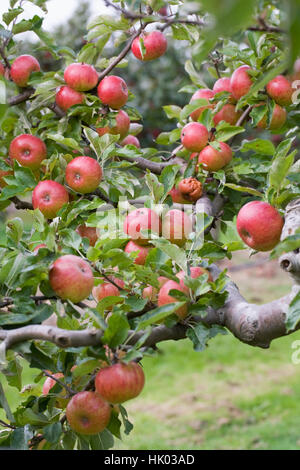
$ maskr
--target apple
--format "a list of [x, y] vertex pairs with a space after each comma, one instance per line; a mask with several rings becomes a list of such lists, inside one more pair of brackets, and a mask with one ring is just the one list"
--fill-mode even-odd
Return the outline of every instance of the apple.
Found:
[[5, 74], [5, 68], [3, 64], [1, 62], [0, 65], [0, 76], [4, 76]]
[[274, 130], [281, 129], [285, 123], [287, 118], [287, 114], [286, 109], [282, 107], [277, 104], [276, 103], [274, 109], [273, 113], [269, 127], [267, 125], [267, 116], [265, 115], [257, 125], [259, 128], [266, 129]]
[[232, 104], [225, 104], [221, 109], [213, 118], [213, 120], [216, 127], [221, 121], [224, 121], [232, 125], [236, 125], [236, 124], [238, 120], [241, 115], [241, 112], [236, 110], [235, 106]]
[[84, 94], [81, 92], [79, 92], [68, 86], [61, 86], [56, 93], [56, 97], [55, 99], [56, 103], [62, 110], [66, 111], [71, 107], [74, 105], [78, 104], [82, 104], [84, 101]]
[[184, 204], [192, 204], [192, 201], [188, 200], [176, 186], [174, 186], [169, 193], [170, 197], [171, 196], [173, 203]]
[[37, 245], [33, 250], [33, 252], [36, 256], [38, 253], [39, 249], [43, 248], [47, 248], [46, 244], [41, 244]]
[[132, 135], [129, 135], [121, 142], [121, 146], [132, 145], [138, 148], [141, 148], [140, 142], [139, 142], [138, 138]]
[[98, 96], [102, 103], [108, 106], [113, 109], [119, 109], [125, 105], [128, 99], [128, 89], [126, 83], [123, 79], [117, 76], [111, 75], [107, 76], [102, 80], [100, 82], [97, 89]]
[[243, 206], [239, 212], [237, 218], [237, 229], [239, 234], [242, 239], [248, 246], [257, 251], [270, 251], [279, 243], [284, 222], [282, 217], [275, 207], [266, 202], [260, 201], [251, 201]]
[[273, 79], [267, 84], [266, 89], [269, 96], [278, 104], [282, 106], [288, 106], [292, 104], [292, 96], [294, 91], [291, 84], [287, 78], [282, 75], [279, 75]]
[[94, 287], [92, 292], [94, 299], [98, 302], [107, 297], [114, 296], [118, 297], [120, 295], [120, 291], [119, 290], [116, 286], [111, 283], [107, 281]]
[[191, 117], [193, 121], [198, 121], [198, 120], [202, 113], [205, 109], [214, 108], [214, 104], [209, 104], [209, 100], [214, 97], [215, 93], [215, 92], [209, 89], [198, 89], [193, 95], [190, 101], [191, 104], [194, 100], [200, 99], [204, 99], [207, 101], [207, 105], [202, 106], [197, 109], [191, 113]]
[[95, 246], [96, 243], [98, 239], [97, 229], [94, 227], [87, 227], [84, 223], [76, 228], [76, 232], [83, 238], [88, 238], [90, 246]]
[[79, 92], [88, 91], [96, 87], [98, 80], [98, 74], [95, 68], [91, 65], [83, 63], [71, 63], [65, 70], [64, 75], [64, 79], [67, 85], [75, 90]]
[[[190, 274], [189, 276], [193, 279], [195, 279], [205, 274], [208, 275], [208, 281], [212, 283], [213, 279], [211, 275], [207, 269], [198, 266], [196, 267], [191, 267], [190, 270]], [[180, 284], [183, 285], [184, 285], [184, 280], [187, 275], [183, 270], [176, 274], [176, 277], [180, 280]]]
[[[7, 176], [10, 176], [14, 174], [13, 170], [0, 170], [0, 188], [4, 188], [8, 183], [3, 179]], [[9, 161], [7, 158], [7, 163], [10, 164]]]
[[[43, 395], [48, 395], [49, 391], [55, 386], [57, 382], [52, 378], [51, 377], [47, 377], [43, 385], [42, 391]], [[65, 374], [61, 373], [56, 373], [52, 376], [58, 379], [63, 378]]]
[[168, 7], [166, 6], [164, 6], [158, 10], [158, 14], [162, 16], [168, 16]]
[[[189, 289], [183, 284], [178, 283], [172, 280], [168, 280], [161, 288], [158, 295], [158, 306], [160, 307], [172, 303], [178, 302], [180, 301], [168, 293], [172, 290], [177, 290], [184, 293], [184, 294], [189, 295]], [[180, 319], [184, 319], [188, 314], [188, 305], [187, 303], [180, 307], [174, 312]]]
[[[147, 299], [152, 302], [157, 302], [158, 294], [159, 290], [156, 288], [150, 285], [147, 286], [147, 287], [143, 289], [142, 297], [145, 299]], [[165, 283], [169, 281], [169, 279], [163, 276], [159, 276], [161, 277], [158, 277], [159, 288], [161, 288]]]
[[66, 182], [69, 187], [80, 194], [84, 194], [91, 193], [97, 189], [102, 178], [102, 169], [98, 161], [91, 157], [85, 156], [80, 156], [75, 158], [66, 166]]
[[160, 57], [166, 52], [167, 48], [167, 40], [165, 36], [162, 32], [158, 31], [153, 31], [148, 33], [144, 33], [133, 40], [131, 47], [132, 52], [136, 58], [142, 61], [150, 61]]
[[178, 187], [179, 190], [183, 196], [193, 203], [200, 199], [203, 193], [203, 188], [202, 183], [195, 178], [191, 177], [183, 179], [179, 182]]
[[33, 192], [32, 197], [32, 202], [34, 209], [39, 209], [43, 214], [46, 218], [51, 219], [56, 218], [57, 214], [62, 207], [69, 202], [69, 195], [65, 187], [59, 183], [51, 180], [45, 180], [38, 183]]
[[29, 79], [32, 72], [40, 72], [40, 65], [36, 58], [30, 55], [21, 55], [15, 59], [11, 66], [10, 73], [11, 79], [20, 87], [27, 87]]
[[207, 129], [203, 124], [196, 122], [190, 122], [183, 127], [181, 134], [181, 142], [184, 148], [192, 152], [199, 152], [207, 145], [209, 137], [209, 133]]
[[127, 364], [120, 362], [100, 369], [95, 378], [95, 386], [97, 393], [110, 403], [115, 404], [123, 403], [138, 396], [142, 392], [145, 382], [145, 378], [143, 370], [141, 366], [135, 362], [130, 362]]
[[128, 115], [125, 111], [121, 110], [120, 110], [115, 117], [116, 123], [116, 125], [112, 127], [111, 128], [107, 126], [100, 128], [96, 128], [97, 133], [101, 136], [107, 133], [109, 133], [114, 135], [118, 135], [119, 134], [121, 138], [125, 137], [128, 134], [130, 126], [130, 119]]
[[230, 77], [225, 77], [218, 79], [215, 83], [213, 87], [213, 91], [215, 94], [223, 92], [229, 92], [230, 94], [229, 100], [231, 101], [235, 101], [235, 100], [232, 94], [231, 79]]
[[151, 248], [152, 247], [141, 246], [131, 240], [127, 244], [124, 250], [125, 252], [129, 254], [133, 252], [137, 252], [136, 259], [135, 257], [134, 263], [140, 265], [144, 265], [147, 257]]
[[161, 231], [161, 223], [160, 218], [152, 209], [146, 208], [143, 208], [134, 210], [127, 215], [124, 222], [124, 232], [133, 240], [142, 245], [148, 244], [150, 239], [141, 234], [141, 230], [149, 230], [159, 235]]
[[193, 230], [193, 223], [191, 217], [184, 212], [177, 209], [173, 209], [166, 213], [163, 218], [162, 227], [162, 236], [168, 240], [172, 243], [181, 246], [185, 244]]
[[92, 435], [100, 433], [108, 426], [111, 415], [111, 406], [98, 394], [91, 391], [82, 391], [73, 396], [69, 402], [66, 409], [66, 417], [71, 429], [77, 433], [87, 435]]
[[202, 164], [204, 169], [208, 171], [217, 171], [224, 167], [231, 161], [233, 154], [231, 149], [228, 144], [222, 142], [218, 142], [218, 146], [220, 147], [220, 151], [210, 145], [206, 147], [199, 153], [198, 160], [198, 164]]
[[47, 156], [47, 149], [45, 143], [39, 138], [33, 135], [27, 134], [22, 134], [12, 140], [10, 144], [9, 151], [9, 155], [11, 159], [16, 159], [22, 166], [30, 168], [32, 170], [36, 170], [40, 168], [42, 162]]
[[236, 69], [232, 75], [230, 83], [233, 96], [236, 100], [238, 100], [249, 92], [251, 87], [253, 83], [252, 79], [248, 72], [252, 69], [247, 65], [244, 65]]
[[49, 281], [52, 289], [59, 297], [65, 300], [69, 300], [74, 303], [77, 303], [87, 298], [90, 294], [94, 286], [94, 278], [92, 270], [88, 263], [78, 256], [72, 255], [64, 255], [57, 259], [52, 265], [49, 272]]

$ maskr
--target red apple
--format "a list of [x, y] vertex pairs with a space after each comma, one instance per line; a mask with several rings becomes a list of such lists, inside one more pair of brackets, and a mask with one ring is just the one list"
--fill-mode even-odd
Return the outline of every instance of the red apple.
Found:
[[[208, 275], [208, 281], [212, 283], [213, 279], [211, 275], [207, 269], [203, 268], [198, 266], [199, 267], [191, 267], [190, 270], [190, 277], [193, 279], [195, 279], [205, 274]], [[180, 285], [184, 285], [184, 280], [187, 275], [185, 272], [186, 271], [181, 271], [175, 275], [177, 276], [180, 281]]]
[[76, 232], [83, 238], [88, 238], [90, 246], [95, 246], [96, 243], [98, 239], [97, 229], [94, 227], [88, 227], [84, 224], [81, 225], [76, 228]]
[[173, 203], [184, 204], [192, 204], [192, 201], [191, 201], [185, 197], [183, 193], [176, 187], [174, 186], [169, 193], [170, 197], [171, 196]]
[[82, 104], [84, 101], [84, 94], [73, 89], [68, 86], [63, 86], [59, 88], [59, 89], [56, 93], [56, 103], [62, 110], [66, 111], [71, 107], [74, 105], [78, 104]]
[[129, 254], [133, 252], [137, 252], [137, 255], [134, 261], [134, 263], [140, 265], [144, 265], [147, 257], [151, 248], [152, 247], [141, 246], [136, 243], [132, 241], [129, 241], [126, 246], [124, 250], [124, 252]]
[[237, 229], [239, 234], [242, 239], [248, 246], [257, 251], [270, 251], [279, 243], [284, 221], [277, 209], [268, 203], [261, 201], [253, 201], [244, 205], [238, 213], [237, 222]]
[[[167, 281], [161, 288], [158, 295], [158, 306], [160, 307], [172, 303], [179, 302], [179, 300], [169, 294], [170, 290], [177, 290], [184, 293], [188, 296], [189, 294], [189, 289], [184, 285], [172, 280]], [[178, 308], [175, 313], [180, 319], [184, 319], [188, 314], [188, 305], [187, 303]]]
[[64, 255], [56, 260], [52, 265], [49, 272], [49, 280], [51, 287], [59, 297], [65, 300], [69, 300], [74, 303], [77, 303], [87, 298], [92, 291], [94, 284], [94, 279], [92, 269], [88, 263], [78, 256], [72, 255]]
[[40, 72], [40, 65], [36, 58], [30, 55], [22, 55], [15, 59], [11, 66], [10, 73], [12, 80], [20, 87], [27, 87], [29, 79], [32, 72]]
[[128, 97], [128, 89], [125, 81], [121, 78], [117, 76], [111, 75], [112, 76], [107, 76], [102, 80], [100, 82], [97, 89], [98, 95], [103, 104], [107, 105], [113, 109], [119, 109], [127, 103]]
[[91, 90], [91, 89], [95, 88], [98, 82], [98, 74], [95, 68], [91, 65], [83, 63], [71, 63], [65, 70], [64, 75], [64, 79], [67, 85], [75, 90], [80, 92], [87, 91]]
[[51, 180], [45, 180], [38, 183], [33, 192], [32, 197], [32, 202], [34, 209], [39, 209], [43, 214], [46, 218], [51, 219], [56, 218], [57, 214], [62, 207], [69, 202], [69, 195], [65, 187], [61, 185], [61, 184]]
[[252, 69], [247, 65], [243, 65], [234, 71], [231, 78], [231, 86], [233, 97], [237, 100], [244, 96], [249, 92], [251, 87], [253, 83], [252, 79], [248, 72]]
[[227, 165], [231, 160], [233, 155], [230, 147], [226, 143], [222, 142], [217, 142], [221, 150], [218, 150], [209, 145], [202, 150], [199, 154], [198, 159], [198, 163], [203, 165], [203, 168], [208, 171], [217, 171]]
[[[158, 294], [159, 290], [156, 288], [150, 285], [149, 285], [143, 290], [142, 297], [145, 299], [147, 299], [152, 302], [157, 302]], [[165, 283], [169, 281], [169, 279], [163, 276], [159, 276], [161, 277], [158, 277], [159, 288], [161, 288]]]
[[184, 148], [192, 152], [199, 152], [206, 146], [208, 141], [209, 135], [207, 128], [203, 124], [196, 122], [192, 122], [185, 125], [182, 130], [181, 135], [181, 142]]
[[[42, 391], [43, 395], [48, 395], [49, 391], [55, 386], [57, 382], [52, 378], [51, 377], [47, 377], [43, 385]], [[56, 373], [52, 376], [58, 379], [59, 379], [65, 376], [64, 375], [63, 373]]]
[[138, 148], [141, 148], [140, 142], [139, 142], [138, 138], [132, 135], [129, 135], [121, 142], [121, 146], [132, 145]]
[[0, 170], [0, 188], [4, 188], [8, 183], [3, 179], [7, 176], [10, 176], [14, 174], [13, 170]]
[[183, 179], [179, 182], [178, 187], [179, 191], [180, 191], [184, 198], [186, 198], [191, 202], [193, 203], [197, 201], [202, 196], [203, 192], [203, 188], [202, 183], [195, 178], [191, 177]]
[[268, 129], [273, 130], [281, 129], [285, 123], [287, 118], [287, 114], [286, 109], [276, 104], [274, 108], [273, 114], [271, 120], [269, 127], [267, 125], [267, 116], [265, 115], [262, 119], [257, 125], [257, 127], [264, 129], [270, 128]]
[[120, 293], [119, 289], [113, 284], [107, 281], [94, 287], [92, 292], [94, 299], [98, 302], [107, 297], [114, 296], [119, 297]]
[[193, 230], [193, 225], [191, 217], [184, 212], [177, 209], [173, 209], [166, 213], [163, 218], [162, 227], [162, 236], [168, 240], [172, 243], [181, 246], [185, 244]]
[[5, 74], [5, 68], [1, 62], [0, 64], [0, 76], [4, 76]]
[[143, 370], [141, 366], [135, 362], [131, 362], [126, 364], [120, 362], [111, 366], [102, 368], [97, 374], [95, 380], [95, 386], [97, 393], [110, 403], [117, 404], [125, 402], [138, 396], [142, 392], [145, 382], [145, 378]]
[[[133, 40], [131, 47], [132, 52], [136, 58], [142, 61], [150, 61], [160, 57], [166, 52], [167, 48], [167, 40], [165, 36], [162, 32], [158, 31], [153, 31], [148, 33], [144, 33]], [[141, 40], [145, 49], [144, 55], [141, 44]]]
[[111, 415], [111, 408], [109, 404], [100, 397], [97, 393], [90, 391], [84, 391], [78, 393], [72, 397], [67, 406], [66, 413], [67, 420], [72, 430], [79, 434], [88, 435], [92, 435], [100, 433], [108, 426]]
[[36, 256], [38, 253], [39, 249], [43, 248], [47, 248], [46, 244], [41, 244], [37, 245], [33, 250], [33, 252]]
[[125, 111], [121, 110], [116, 114], [115, 118], [116, 122], [116, 125], [112, 127], [111, 128], [107, 126], [100, 128], [96, 128], [97, 133], [101, 136], [107, 133], [109, 133], [115, 135], [119, 134], [121, 139], [122, 138], [128, 134], [130, 126], [130, 119], [128, 115]]
[[207, 101], [207, 105], [202, 106], [197, 109], [191, 113], [190, 117], [194, 120], [192, 121], [198, 121], [199, 118], [204, 110], [209, 108], [213, 109], [215, 105], [209, 103], [209, 100], [214, 97], [215, 93], [212, 90], [208, 89], [198, 89], [193, 95], [190, 101], [191, 104], [194, 100], [200, 99], [204, 99]]
[[22, 166], [30, 168], [32, 170], [36, 170], [40, 168], [42, 162], [47, 156], [47, 149], [45, 143], [39, 138], [35, 136], [28, 134], [22, 134], [12, 140], [9, 149], [9, 155], [11, 159], [16, 159]]
[[161, 230], [161, 223], [160, 218], [153, 210], [146, 208], [143, 208], [134, 210], [128, 214], [124, 222], [124, 232], [133, 240], [142, 245], [149, 243], [149, 238], [143, 236], [141, 233], [142, 230], [148, 230], [155, 233], [159, 235]]
[[232, 94], [231, 82], [231, 78], [229, 77], [224, 77], [219, 79], [214, 83], [213, 90], [215, 94], [223, 92], [229, 92], [230, 94], [229, 100], [234, 102], [234, 98]]
[[236, 110], [235, 106], [231, 104], [225, 104], [221, 109], [213, 118], [213, 120], [216, 127], [221, 121], [224, 121], [232, 125], [236, 125], [236, 124], [238, 120], [241, 115], [241, 112]]
[[158, 10], [158, 14], [162, 16], [168, 16], [168, 8], [169, 7], [165, 6], [163, 7]]
[[289, 106], [292, 102], [293, 89], [291, 84], [287, 78], [282, 75], [279, 75], [273, 79], [267, 84], [266, 89], [269, 96], [278, 104], [282, 106]]
[[66, 181], [69, 187], [80, 194], [84, 194], [91, 193], [97, 189], [102, 178], [102, 171], [101, 167], [98, 162], [94, 158], [86, 156], [80, 156], [75, 158], [67, 165], [66, 170]]

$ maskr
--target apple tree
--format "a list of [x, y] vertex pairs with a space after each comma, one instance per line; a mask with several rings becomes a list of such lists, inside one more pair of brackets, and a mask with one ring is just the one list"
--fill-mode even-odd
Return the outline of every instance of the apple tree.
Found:
[[[0, 383], [0, 447], [16, 449], [112, 449], [115, 440], [133, 431], [125, 403], [139, 395], [144, 387], [143, 357], [156, 354], [159, 342], [189, 338], [194, 349], [201, 352], [216, 335], [230, 333], [248, 345], [267, 348], [273, 340], [299, 329], [300, 230], [300, 187], [297, 141], [299, 129], [298, 91], [300, 76], [299, 6], [297, 0], [286, 2], [257, 0], [221, 2], [215, 0], [189, 1], [174, 0], [104, 1], [110, 12], [91, 19], [83, 45], [78, 52], [60, 45], [43, 28], [43, 19], [47, 12], [47, 0], [12, 0], [0, 23], [0, 135], [0, 204], [2, 215], [0, 250], [0, 365], [9, 385], [18, 389], [20, 399], [14, 410], [9, 405], [4, 387]], [[168, 52], [170, 45], [185, 52], [182, 67], [188, 79], [182, 89], [173, 89], [174, 101], [162, 108], [170, 131], [161, 132], [147, 149], [140, 137], [143, 127], [143, 115], [131, 104], [137, 91], [126, 82], [126, 66], [129, 55], [141, 71], [149, 62], [157, 65]], [[218, 262], [243, 248], [253, 255], [259, 251], [268, 252], [295, 281], [290, 294], [265, 305], [249, 304], [241, 295], [238, 288], [218, 266]], [[28, 30], [36, 34], [43, 50], [61, 64], [60, 70], [44, 71], [30, 50], [20, 53], [19, 34]], [[27, 2], [37, 5], [42, 13], [30, 19], [21, 19]], [[25, 383], [24, 368], [34, 369], [33, 383]], [[174, 103], [179, 92], [183, 106]], [[113, 55], [105, 55], [108, 46]]]

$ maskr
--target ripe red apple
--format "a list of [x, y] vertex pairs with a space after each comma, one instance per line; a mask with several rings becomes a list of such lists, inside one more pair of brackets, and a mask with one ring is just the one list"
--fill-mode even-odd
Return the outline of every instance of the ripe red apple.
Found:
[[56, 218], [57, 214], [62, 207], [69, 202], [69, 195], [65, 187], [61, 185], [61, 184], [51, 180], [45, 180], [38, 183], [33, 192], [32, 197], [32, 202], [34, 209], [39, 209], [43, 214], [46, 218], [51, 219]]
[[113, 296], [117, 296], [117, 298], [120, 294], [119, 290], [116, 286], [111, 283], [107, 281], [94, 287], [92, 292], [94, 299], [98, 302], [107, 297]]
[[221, 109], [213, 118], [213, 120], [216, 127], [221, 121], [224, 121], [232, 125], [235, 125], [241, 115], [241, 112], [236, 110], [235, 106], [232, 104], [225, 104]]
[[163, 7], [158, 10], [158, 14], [162, 16], [168, 16], [168, 8], [169, 7], [165, 6]]
[[22, 166], [30, 168], [32, 170], [36, 170], [40, 167], [42, 162], [47, 156], [47, 149], [45, 143], [39, 138], [33, 135], [27, 134], [22, 134], [12, 140], [9, 149], [9, 155], [11, 159], [16, 159]]
[[[144, 33], [133, 40], [131, 47], [132, 52], [136, 58], [142, 61], [148, 61], [153, 60], [160, 57], [166, 52], [167, 48], [167, 40], [165, 36], [162, 32], [158, 31], [153, 31], [149, 33]], [[144, 55], [142, 51], [141, 40], [143, 43], [145, 50]]]
[[181, 246], [185, 244], [193, 230], [193, 225], [191, 217], [184, 212], [177, 209], [173, 209], [166, 213], [163, 218], [162, 227], [162, 236], [168, 240], [172, 243]]
[[55, 99], [56, 103], [62, 110], [66, 111], [72, 106], [78, 104], [82, 104], [84, 101], [84, 94], [75, 90], [68, 86], [61, 86], [56, 93], [56, 97]]
[[185, 125], [182, 130], [181, 135], [181, 142], [184, 147], [188, 150], [192, 152], [199, 152], [206, 146], [208, 141], [209, 135], [207, 128], [203, 124], [196, 122], [192, 122]]
[[63, 299], [72, 301], [73, 303], [77, 303], [83, 300], [89, 296], [94, 286], [94, 278], [92, 270], [88, 263], [78, 256], [72, 255], [64, 255], [56, 260], [52, 265], [49, 272], [49, 280], [51, 287], [58, 296]]
[[[167, 281], [161, 288], [158, 295], [158, 307], [172, 303], [178, 302], [180, 301], [168, 293], [172, 290], [177, 290], [184, 293], [188, 296], [189, 294], [189, 289], [184, 285], [172, 280]], [[174, 312], [180, 319], [184, 319], [188, 314], [188, 305], [187, 303], [180, 307]]]
[[121, 138], [122, 138], [128, 134], [130, 126], [130, 119], [128, 115], [125, 111], [121, 110], [117, 113], [117, 114], [115, 118], [116, 122], [116, 125], [112, 127], [107, 126], [100, 128], [96, 128], [97, 133], [101, 136], [107, 133], [109, 133], [115, 135], [119, 134]]
[[269, 96], [278, 104], [282, 106], [289, 106], [292, 102], [292, 96], [294, 91], [291, 84], [287, 78], [282, 75], [279, 75], [273, 79], [267, 84], [266, 89]]
[[274, 108], [273, 114], [271, 120], [269, 127], [267, 125], [267, 116], [265, 115], [262, 119], [257, 125], [257, 127], [264, 129], [270, 128], [268, 129], [273, 130], [281, 129], [285, 123], [287, 118], [287, 114], [286, 109], [276, 104]]
[[222, 142], [217, 142], [221, 150], [218, 150], [209, 145], [202, 150], [199, 154], [198, 159], [198, 164], [202, 164], [204, 169], [208, 171], [217, 171], [227, 165], [231, 160], [233, 155], [230, 147], [226, 143]]
[[117, 76], [111, 75], [112, 76], [107, 76], [102, 80], [100, 82], [97, 89], [98, 95], [103, 104], [107, 105], [113, 109], [119, 109], [127, 103], [128, 97], [128, 89], [125, 81], [121, 78]]
[[[199, 267], [191, 267], [190, 270], [190, 277], [194, 279], [195, 279], [205, 274], [208, 275], [208, 281], [212, 283], [213, 279], [211, 275], [207, 269], [203, 268], [198, 266]], [[176, 278], [177, 276], [180, 281], [180, 285], [184, 285], [184, 280], [186, 276], [186, 274], [184, 271], [180, 271], [180, 272], [176, 274]]]
[[[156, 288], [150, 285], [149, 285], [143, 290], [142, 297], [145, 299], [147, 299], [152, 302], [157, 302], [158, 294], [159, 290]], [[159, 276], [161, 277], [158, 277], [159, 289], [167, 282], [169, 281], [169, 279], [163, 276]]]
[[279, 243], [284, 221], [277, 209], [268, 203], [261, 201], [251, 201], [242, 207], [238, 214], [237, 221], [237, 229], [239, 234], [242, 239], [248, 246], [257, 251], [270, 251]]
[[67, 420], [72, 430], [79, 434], [90, 435], [98, 434], [104, 430], [109, 423], [111, 415], [111, 406], [96, 393], [91, 391], [84, 391], [78, 393], [72, 397], [67, 406], [66, 413]]
[[69, 187], [75, 191], [81, 194], [85, 194], [93, 192], [97, 189], [102, 178], [102, 171], [101, 167], [98, 162], [94, 158], [86, 156], [80, 156], [75, 158], [67, 165], [66, 170], [66, 181]]
[[27, 87], [29, 79], [32, 72], [40, 72], [40, 65], [36, 58], [30, 55], [24, 55], [17, 57], [14, 61], [11, 66], [10, 73], [12, 80], [20, 87]]
[[179, 182], [178, 187], [179, 190], [183, 196], [193, 203], [200, 199], [203, 193], [203, 188], [202, 183], [195, 178], [191, 177], [183, 179]]
[[65, 70], [64, 75], [64, 79], [67, 85], [75, 90], [80, 92], [87, 91], [91, 90], [91, 89], [95, 88], [98, 82], [98, 74], [95, 68], [91, 65], [83, 63], [71, 63]]
[[214, 83], [213, 90], [215, 94], [223, 92], [225, 92], [225, 91], [230, 93], [230, 95], [229, 99], [231, 102], [235, 100], [232, 94], [231, 82], [231, 78], [229, 77], [224, 77], [219, 79]]
[[213, 109], [215, 105], [209, 103], [209, 100], [214, 97], [215, 93], [215, 92], [209, 89], [198, 89], [193, 95], [190, 101], [191, 104], [194, 100], [200, 99], [204, 99], [207, 101], [207, 105], [202, 106], [197, 109], [191, 113], [190, 117], [194, 120], [192, 121], [198, 121], [199, 118], [204, 110], [209, 108]]
[[159, 235], [161, 231], [161, 223], [160, 218], [153, 210], [146, 208], [143, 208], [134, 210], [128, 214], [124, 222], [124, 232], [133, 240], [142, 245], [149, 243], [149, 238], [143, 236], [141, 233], [142, 230], [148, 230]]
[[133, 252], [137, 252], [138, 253], [134, 261], [134, 263], [140, 265], [144, 265], [147, 257], [151, 248], [152, 247], [141, 246], [131, 240], [127, 244], [124, 250], [125, 252], [129, 254]]
[[81, 225], [76, 228], [76, 232], [83, 238], [88, 238], [90, 246], [95, 246], [96, 243], [98, 239], [97, 229], [94, 227], [88, 227], [84, 224]]
[[121, 142], [121, 146], [132, 145], [138, 148], [141, 148], [140, 142], [139, 142], [138, 138], [132, 135], [129, 135]]
[[145, 382], [145, 378], [143, 370], [141, 366], [135, 362], [131, 362], [126, 364], [120, 362], [111, 366], [102, 368], [97, 374], [95, 380], [95, 386], [97, 393], [110, 403], [115, 404], [119, 404], [134, 398], [138, 396], [142, 392]]
[[231, 83], [230, 81], [233, 97], [237, 100], [238, 100], [249, 92], [252, 85], [253, 84], [252, 79], [248, 72], [252, 69], [247, 65], [243, 65], [234, 71], [231, 78]]
[[[57, 382], [52, 378], [51, 377], [47, 377], [43, 385], [42, 391], [43, 395], [48, 395], [49, 391], [54, 387]], [[52, 376], [58, 379], [59, 379], [65, 376], [64, 375], [63, 373], [56, 373]]]
[[0, 75], [3, 76], [5, 75], [5, 68], [1, 62], [0, 64]]

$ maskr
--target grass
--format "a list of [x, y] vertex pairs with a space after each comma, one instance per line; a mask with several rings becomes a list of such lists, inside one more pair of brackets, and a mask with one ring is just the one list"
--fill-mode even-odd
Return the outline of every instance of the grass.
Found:
[[[123, 440], [117, 442], [116, 448], [125, 450], [154, 449], [172, 450], [215, 449], [300, 449], [300, 392], [299, 365], [293, 365], [291, 358], [293, 352], [292, 343], [300, 338], [300, 331], [295, 334], [275, 341], [267, 351], [242, 344], [231, 335], [217, 337], [211, 341], [210, 345], [203, 353], [196, 353], [188, 340], [177, 342], [167, 342], [160, 346], [158, 355], [153, 358], [144, 358], [143, 362], [146, 378], [146, 385], [140, 397], [128, 403], [126, 407], [130, 418], [135, 427], [129, 436], [123, 435]], [[291, 284], [289, 280], [277, 267], [276, 262], [233, 273], [232, 277], [248, 300], [260, 303], [272, 300], [288, 292]], [[18, 398], [17, 392], [10, 388], [8, 397], [10, 404], [14, 407]], [[245, 256], [238, 253], [235, 257], [235, 263], [246, 263]], [[27, 378], [30, 382], [31, 373], [27, 371]]]

